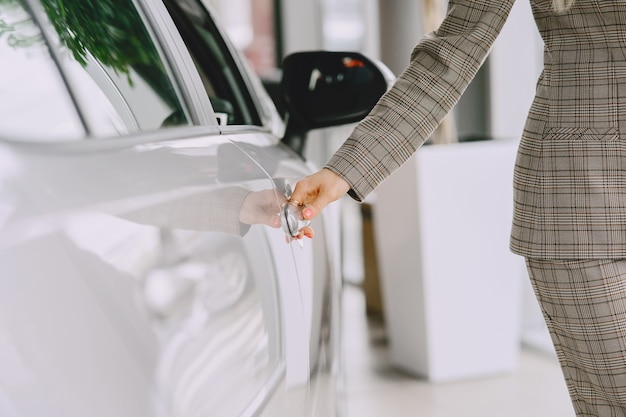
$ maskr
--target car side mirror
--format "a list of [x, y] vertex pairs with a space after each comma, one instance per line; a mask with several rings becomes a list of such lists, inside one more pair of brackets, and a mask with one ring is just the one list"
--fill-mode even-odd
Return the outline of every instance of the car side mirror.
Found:
[[364, 118], [387, 90], [394, 77], [390, 70], [382, 64], [369, 59], [360, 53], [349, 52], [308, 51], [289, 54], [283, 61], [282, 68], [283, 74], [281, 84], [283, 104], [288, 115], [285, 141], [304, 135], [310, 130], [357, 122]]

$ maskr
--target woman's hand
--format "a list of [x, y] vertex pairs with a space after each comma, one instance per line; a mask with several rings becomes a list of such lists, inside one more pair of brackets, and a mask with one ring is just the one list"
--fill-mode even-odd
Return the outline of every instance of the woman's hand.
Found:
[[[280, 210], [284, 204], [292, 204], [301, 209], [300, 213], [305, 220], [312, 220], [329, 204], [339, 199], [346, 194], [350, 187], [348, 183], [335, 173], [327, 169], [323, 169], [298, 181], [289, 200], [276, 190], [266, 190], [249, 193], [245, 198], [240, 213], [240, 222], [247, 224], [263, 224], [275, 228], [281, 227]], [[309, 225], [300, 230], [297, 236], [287, 236], [287, 241], [307, 237], [311, 238], [315, 235], [313, 230]]]
[[300, 180], [296, 184], [291, 199], [303, 206], [302, 213], [304, 219], [309, 220], [314, 218], [329, 204], [343, 197], [350, 190], [350, 185], [342, 178], [329, 169], [324, 168], [319, 171]]

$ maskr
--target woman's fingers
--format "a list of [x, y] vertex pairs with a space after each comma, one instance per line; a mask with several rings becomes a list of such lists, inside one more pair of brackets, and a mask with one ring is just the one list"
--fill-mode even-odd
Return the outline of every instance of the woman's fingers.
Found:
[[323, 169], [298, 181], [293, 192], [292, 199], [297, 201], [304, 205], [302, 212], [304, 218], [308, 220], [315, 218], [326, 206], [346, 194], [350, 187], [348, 183], [335, 173], [327, 169]]
[[313, 238], [314, 236], [314, 230], [309, 226], [307, 226], [302, 229], [301, 229], [300, 233], [301, 237]]
[[[311, 220], [321, 213], [321, 212], [327, 205], [343, 196], [348, 191], [350, 187], [346, 181], [333, 172], [327, 169], [323, 169], [298, 181], [292, 194], [289, 199], [290, 203], [295, 205], [300, 208], [300, 214], [304, 220]], [[314, 238], [314, 231], [309, 225], [301, 228], [296, 236], [286, 236], [287, 242], [301, 239], [305, 237]]]
[[314, 236], [314, 230], [310, 226], [306, 226], [299, 231], [298, 235], [294, 236], [285, 235], [285, 239], [287, 243], [293, 242], [295, 240], [303, 239], [304, 237], [311, 238], [311, 240]]

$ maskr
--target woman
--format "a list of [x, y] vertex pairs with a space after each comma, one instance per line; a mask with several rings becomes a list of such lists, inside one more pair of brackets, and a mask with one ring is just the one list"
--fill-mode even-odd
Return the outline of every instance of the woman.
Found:
[[[553, 340], [577, 416], [626, 416], [626, 0], [530, 0], [536, 23], [545, 43], [544, 66], [520, 143], [514, 174], [515, 208], [511, 238], [511, 251], [525, 257], [531, 280]], [[447, 17], [438, 29], [421, 40], [412, 53], [410, 64], [372, 111], [358, 126], [322, 170], [298, 182], [291, 201], [302, 206], [304, 218], [312, 219], [328, 204], [347, 193], [360, 201], [409, 158], [432, 132], [456, 102], [484, 60], [507, 17], [514, 0], [450, 0]]]

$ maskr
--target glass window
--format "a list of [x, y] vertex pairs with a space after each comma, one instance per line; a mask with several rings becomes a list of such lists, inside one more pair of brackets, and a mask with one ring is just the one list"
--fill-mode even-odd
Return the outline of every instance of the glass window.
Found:
[[21, 3], [16, 0], [5, 0], [0, 2], [0, 78], [0, 138], [25, 141], [75, 140], [85, 136], [85, 131], [62, 79], [46, 45], [39, 29]]
[[[65, 72], [75, 101], [79, 107], [89, 134], [96, 136], [109, 136], [189, 124], [188, 118], [170, 75], [170, 70], [150, 34], [132, 0], [66, 0], [62, 2], [41, 0], [52, 30], [47, 33]], [[40, 29], [19, 0], [1, 0], [0, 5], [0, 75], [0, 91], [2, 99], [0, 103], [0, 135], [8, 137], [27, 137], [36, 141], [77, 139], [85, 136], [84, 127], [42, 35]]]
[[164, 2], [186, 45], [200, 75], [215, 112], [221, 124], [236, 125], [260, 125], [261, 123], [249, 92], [236, 64], [213, 21], [202, 3], [197, 0], [165, 0]]
[[52, 41], [58, 43], [63, 66], [68, 72], [71, 85], [89, 127], [95, 135], [102, 135], [159, 129], [164, 127], [190, 124], [188, 118], [170, 75], [169, 68], [132, 0], [66, 0], [62, 2], [42, 0], [47, 17], [59, 38]]

